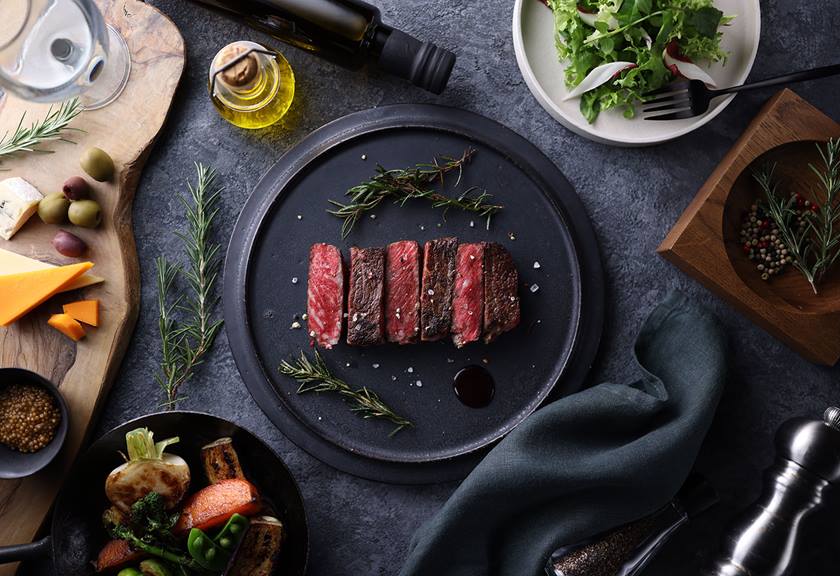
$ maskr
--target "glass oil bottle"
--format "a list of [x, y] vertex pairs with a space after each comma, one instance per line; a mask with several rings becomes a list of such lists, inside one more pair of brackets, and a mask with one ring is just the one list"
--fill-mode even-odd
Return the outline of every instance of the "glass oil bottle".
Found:
[[277, 122], [286, 114], [294, 98], [295, 81], [292, 69], [283, 55], [254, 42], [238, 41], [225, 46], [215, 55], [209, 70], [208, 87], [213, 104], [224, 119], [237, 126], [248, 129], [256, 129], [269, 126]]

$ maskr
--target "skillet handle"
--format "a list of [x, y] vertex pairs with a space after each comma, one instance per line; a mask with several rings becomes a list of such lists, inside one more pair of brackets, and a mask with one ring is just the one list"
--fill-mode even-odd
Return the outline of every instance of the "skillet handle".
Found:
[[51, 536], [47, 536], [32, 543], [0, 547], [0, 564], [4, 564], [38, 558], [43, 558], [49, 555], [51, 548]]

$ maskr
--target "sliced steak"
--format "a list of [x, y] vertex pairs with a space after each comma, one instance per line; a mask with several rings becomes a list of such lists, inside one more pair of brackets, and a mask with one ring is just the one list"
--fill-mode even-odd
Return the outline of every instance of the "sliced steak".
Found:
[[495, 340], [499, 335], [512, 329], [520, 323], [520, 302], [518, 294], [518, 273], [509, 252], [501, 245], [494, 243], [488, 243], [485, 248], [484, 315], [484, 342], [489, 343]]
[[458, 247], [456, 261], [456, 271], [454, 293], [452, 303], [452, 338], [455, 345], [459, 348], [470, 342], [478, 341], [482, 333], [484, 301], [484, 256], [485, 246], [483, 242], [473, 244], [463, 244]]
[[309, 334], [316, 345], [328, 349], [337, 344], [341, 336], [344, 302], [344, 270], [341, 253], [337, 247], [327, 244], [319, 243], [313, 245], [310, 250], [307, 301], [307, 317]]
[[385, 316], [387, 341], [400, 344], [410, 344], [418, 341], [420, 329], [420, 251], [417, 241], [400, 241], [388, 245], [386, 263], [386, 311]]
[[452, 317], [452, 301], [455, 276], [455, 265], [458, 243], [457, 238], [441, 238], [426, 242], [424, 249], [424, 259], [421, 294], [421, 340], [426, 341], [435, 341], [447, 337], [450, 333]]
[[384, 314], [383, 309], [384, 297], [385, 250], [381, 248], [363, 248], [351, 247], [351, 257], [348, 304], [348, 320], [347, 343], [356, 346], [366, 346], [380, 344], [384, 341]]

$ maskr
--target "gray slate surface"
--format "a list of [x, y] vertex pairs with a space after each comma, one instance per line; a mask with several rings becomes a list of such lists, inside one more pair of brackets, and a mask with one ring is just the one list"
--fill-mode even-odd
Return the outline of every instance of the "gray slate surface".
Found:
[[[188, 65], [168, 123], [149, 160], [135, 200], [135, 230], [142, 271], [142, 307], [135, 335], [99, 424], [99, 434], [127, 419], [155, 410], [160, 400], [153, 378], [158, 358], [154, 257], [162, 253], [176, 258], [180, 246], [173, 233], [183, 224], [177, 196], [185, 179], [193, 177], [193, 160], [215, 165], [226, 185], [218, 237], [227, 238], [240, 209], [256, 182], [284, 151], [324, 123], [356, 110], [389, 103], [436, 102], [488, 115], [530, 139], [560, 167], [582, 197], [599, 236], [608, 277], [608, 318], [600, 358], [592, 377], [594, 381], [632, 379], [630, 348], [643, 316], [672, 288], [679, 288], [718, 312], [731, 338], [734, 358], [729, 385], [697, 466], [721, 491], [724, 503], [681, 534], [648, 571], [653, 575], [686, 574], [717, 546], [719, 530], [733, 513], [758, 494], [761, 470], [772, 461], [772, 435], [779, 424], [792, 415], [820, 415], [828, 404], [840, 402], [840, 368], [826, 369], [808, 363], [654, 254], [655, 248], [698, 189], [767, 98], [767, 93], [742, 95], [711, 124], [674, 143], [646, 149], [617, 149], [590, 142], [558, 126], [531, 96], [515, 65], [510, 26], [513, 0], [379, 0], [386, 21], [420, 37], [432, 39], [458, 52], [457, 66], [447, 91], [438, 98], [375, 71], [348, 72], [291, 48], [283, 48], [298, 77], [297, 97], [285, 125], [254, 132], [237, 129], [218, 117], [206, 94], [206, 70], [211, 57], [227, 42], [245, 38], [265, 40], [263, 36], [181, 0], [153, 0], [177, 24], [187, 41]], [[399, 487], [361, 480], [333, 470], [297, 448], [273, 427], [250, 397], [239, 376], [223, 335], [198, 380], [190, 385], [184, 408], [208, 411], [239, 422], [267, 440], [283, 456], [302, 487], [311, 526], [311, 576], [397, 573], [413, 531], [439, 507], [456, 486]], [[836, 61], [840, 3], [764, 0], [762, 39], [753, 79]], [[797, 574], [812, 576], [835, 574], [840, 560], [836, 527], [830, 527], [823, 513], [820, 533], [809, 537]], [[840, 118], [840, 78], [797, 88], [799, 93], [835, 118]]]

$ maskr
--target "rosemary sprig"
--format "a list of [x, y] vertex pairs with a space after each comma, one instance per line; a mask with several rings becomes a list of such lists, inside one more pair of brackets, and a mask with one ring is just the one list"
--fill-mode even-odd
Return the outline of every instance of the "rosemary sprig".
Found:
[[[173, 410], [183, 398], [179, 397], [180, 388], [193, 374], [211, 348], [223, 322], [212, 318], [219, 298], [213, 294], [220, 267], [219, 244], [210, 241], [213, 221], [218, 213], [217, 206], [221, 189], [216, 186], [216, 172], [197, 162], [197, 185], [188, 184], [189, 200], [182, 196], [188, 224], [186, 233], [177, 233], [183, 242], [189, 265], [186, 270], [162, 256], [157, 258], [157, 280], [162, 359], [161, 370], [156, 379], [166, 395], [165, 406]], [[184, 276], [189, 289], [186, 293], [173, 296], [178, 278]], [[183, 317], [180, 322], [175, 316]]]
[[817, 145], [823, 164], [822, 168], [809, 163], [809, 168], [815, 173], [823, 189], [821, 193], [811, 192], [818, 209], [805, 215], [805, 226], [800, 228], [796, 225], [798, 214], [796, 208], [796, 197], [792, 195], [786, 198], [779, 191], [779, 184], [775, 176], [775, 164], [767, 164], [760, 166], [753, 175], [765, 195], [769, 213], [779, 231], [781, 237], [793, 260], [792, 265], [800, 271], [817, 295], [819, 284], [826, 274], [840, 259], [840, 140], [829, 140], [824, 147]]
[[466, 149], [460, 158], [445, 157], [435, 158], [432, 163], [422, 163], [407, 169], [385, 169], [382, 165], [377, 165], [375, 177], [349, 189], [345, 195], [350, 197], [351, 202], [344, 204], [337, 201], [329, 200], [336, 209], [327, 211], [345, 221], [342, 227], [342, 237], [347, 237], [362, 215], [376, 208], [386, 199], [393, 199], [394, 203], [403, 206], [409, 199], [428, 199], [434, 208], [443, 208], [444, 219], [447, 211], [452, 208], [473, 212], [486, 219], [486, 224], [489, 229], [492, 216], [501, 210], [504, 206], [491, 204], [489, 200], [492, 196], [485, 191], [478, 192], [478, 187], [471, 187], [456, 197], [449, 197], [429, 187], [438, 180], [443, 185], [445, 175], [457, 171], [456, 187], [460, 180], [463, 169], [475, 153], [475, 149]]
[[373, 418], [385, 418], [397, 426], [388, 436], [392, 436], [407, 427], [413, 426], [411, 421], [398, 415], [380, 399], [376, 393], [365, 387], [354, 390], [345, 382], [332, 374], [320, 354], [315, 350], [314, 362], [301, 350], [299, 358], [293, 363], [283, 361], [279, 367], [279, 372], [300, 382], [298, 393], [314, 392], [318, 393], [329, 392], [335, 392], [341, 395], [350, 402], [350, 409], [366, 419]]
[[0, 142], [0, 157], [23, 151], [47, 153], [51, 151], [34, 147], [45, 142], [57, 140], [72, 143], [72, 141], [64, 137], [63, 132], [67, 130], [78, 130], [67, 126], [82, 110], [82, 107], [77, 97], [62, 103], [57, 109], [49, 108], [44, 119], [34, 122], [28, 127], [23, 126], [26, 114], [22, 114], [16, 129], [12, 133], [6, 132]]

